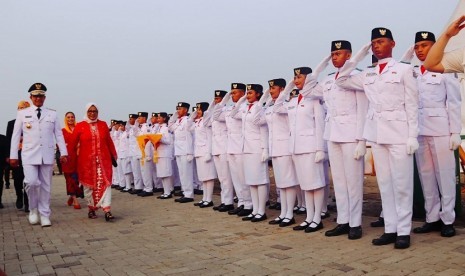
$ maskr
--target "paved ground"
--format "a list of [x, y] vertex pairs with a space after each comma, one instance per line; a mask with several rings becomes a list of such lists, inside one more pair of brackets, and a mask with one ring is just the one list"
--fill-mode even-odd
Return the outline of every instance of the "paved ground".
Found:
[[[29, 226], [25, 213], [14, 208], [14, 189], [5, 190], [4, 197], [5, 209], [0, 210], [0, 241], [0, 269], [11, 275], [175, 275], [398, 275], [465, 275], [465, 237], [463, 228], [458, 228], [458, 235], [450, 239], [441, 238], [438, 234], [412, 235], [412, 246], [406, 250], [396, 250], [391, 246], [376, 247], [371, 245], [371, 240], [381, 234], [383, 230], [371, 228], [367, 225], [374, 217], [364, 217], [364, 236], [361, 240], [350, 241], [345, 237], [326, 238], [323, 232], [335, 226], [334, 215], [324, 221], [325, 228], [317, 233], [296, 232], [289, 228], [280, 228], [264, 222], [258, 223], [244, 222], [235, 217], [205, 209], [194, 207], [190, 204], [175, 204], [172, 200], [162, 201], [154, 197], [142, 198], [114, 191], [113, 196], [113, 214], [118, 218], [112, 223], [105, 222], [101, 212], [96, 220], [87, 219], [87, 209], [75, 210], [65, 205], [66, 200], [63, 176], [54, 176], [52, 202], [52, 227], [43, 229], [39, 226]], [[274, 217], [276, 211], [269, 210], [268, 217]], [[298, 223], [305, 218], [297, 215]]]

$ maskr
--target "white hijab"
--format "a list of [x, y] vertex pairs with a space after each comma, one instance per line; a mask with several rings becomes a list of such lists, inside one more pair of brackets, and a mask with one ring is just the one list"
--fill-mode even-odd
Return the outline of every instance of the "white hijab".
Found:
[[91, 102], [91, 103], [86, 104], [85, 111], [84, 120], [88, 123], [93, 123], [97, 122], [98, 118], [98, 113], [97, 115], [97, 119], [93, 120], [89, 119], [87, 115], [87, 111], [89, 110], [91, 106], [94, 106], [99, 112], [99, 110], [98, 106], [94, 103]]

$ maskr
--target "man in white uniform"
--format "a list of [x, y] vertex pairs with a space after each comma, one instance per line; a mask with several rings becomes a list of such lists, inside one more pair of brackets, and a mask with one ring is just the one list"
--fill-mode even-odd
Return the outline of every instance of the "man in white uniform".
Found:
[[142, 154], [138, 145], [136, 137], [137, 137], [140, 130], [139, 123], [135, 121], [138, 120], [138, 114], [130, 114], [128, 123], [126, 129], [129, 134], [129, 147], [128, 156], [130, 159], [131, 167], [134, 179], [134, 185], [133, 189], [128, 193], [133, 194], [140, 194], [143, 190], [143, 182], [141, 170], [141, 160]]
[[50, 216], [51, 212], [50, 207], [51, 186], [52, 178], [53, 166], [55, 158], [55, 145], [58, 145], [61, 154], [60, 161], [64, 163], [67, 161], [67, 151], [61, 128], [56, 111], [43, 106], [47, 89], [42, 83], [35, 83], [29, 88], [30, 98], [32, 102], [32, 106], [28, 108], [18, 111], [11, 140], [10, 156], [10, 165], [15, 168], [19, 166], [18, 157], [18, 152], [22, 135], [22, 150], [21, 155], [24, 174], [24, 180], [25, 188], [29, 198], [29, 203], [30, 213], [28, 217], [30, 224], [34, 225], [40, 222], [43, 227], [51, 226]]
[[[371, 43], [367, 46], [341, 69], [336, 84], [344, 89], [364, 91], [369, 101], [369, 108], [365, 123], [363, 138], [371, 142], [377, 175], [377, 179], [381, 195], [383, 212], [385, 224], [385, 233], [380, 237], [372, 241], [373, 245], [384, 245], [395, 243], [395, 248], [404, 249], [410, 247], [410, 234], [412, 223], [413, 189], [413, 154], [418, 148], [418, 92], [413, 68], [409, 65], [395, 61], [392, 57], [392, 53], [395, 43], [391, 31], [385, 28], [376, 28], [372, 30]], [[375, 71], [367, 71], [361, 74], [350, 75], [357, 63], [367, 55], [370, 47], [379, 61]]]

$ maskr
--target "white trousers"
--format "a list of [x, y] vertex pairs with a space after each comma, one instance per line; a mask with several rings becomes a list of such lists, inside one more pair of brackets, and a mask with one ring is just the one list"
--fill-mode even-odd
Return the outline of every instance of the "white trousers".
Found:
[[117, 167], [112, 167], [112, 184], [117, 185], [119, 185], [120, 181], [120, 179], [118, 169]]
[[137, 190], [142, 190], [144, 187], [142, 177], [141, 169], [141, 165], [140, 158], [136, 157], [131, 157], [131, 166], [133, 174], [134, 180], [134, 188]]
[[193, 175], [194, 171], [193, 164], [194, 160], [193, 160], [189, 162], [187, 161], [187, 157], [186, 155], [182, 155], [180, 156], [176, 156], [176, 161], [179, 172], [179, 175], [182, 189], [184, 193], [184, 197], [190, 198], [194, 198], [193, 189]]
[[336, 198], [337, 214], [337, 224], [344, 224], [349, 223], [349, 227], [357, 227], [361, 225], [362, 219], [363, 190], [364, 172], [364, 159], [355, 160], [353, 156], [357, 143], [338, 143], [328, 141], [328, 151], [335, 194]]
[[143, 181], [143, 190], [146, 192], [152, 192], [153, 190], [154, 185], [153, 178], [153, 174], [155, 174], [155, 166], [152, 160], [152, 158], [148, 159], [150, 160], [144, 160], [143, 166], [142, 164], [141, 167], [141, 173]]
[[455, 210], [454, 212], [456, 194], [455, 162], [454, 152], [449, 149], [449, 136], [441, 136], [437, 137], [427, 136], [418, 136], [419, 148], [415, 155], [425, 201], [426, 222], [435, 222], [441, 219], [446, 224], [453, 224], [455, 220]]
[[118, 166], [116, 169], [117, 169], [118, 177], [119, 177], [119, 181], [118, 185], [123, 188], [126, 187], [126, 181], [125, 174], [123, 170], [123, 166], [124, 160], [122, 158], [118, 158], [117, 162]]
[[228, 162], [234, 189], [238, 198], [238, 206], [243, 205], [245, 209], [252, 209], [252, 202], [250, 190], [249, 186], [245, 184], [245, 180], [243, 166], [243, 154], [228, 154]]
[[214, 155], [213, 159], [220, 183], [221, 187], [221, 202], [225, 204], [225, 205], [229, 205], [233, 204], [234, 190], [228, 163], [227, 156], [226, 154]]
[[50, 217], [51, 213], [50, 206], [51, 186], [53, 171], [53, 165], [41, 164], [43, 165], [23, 165], [25, 190], [28, 196], [29, 200], [29, 209], [38, 209], [39, 215], [46, 217]]
[[380, 191], [382, 202], [382, 206], [385, 224], [385, 233], [396, 233], [399, 235], [409, 235], [411, 230], [412, 223], [413, 193], [413, 155], [407, 155], [406, 144], [380, 144], [372, 143], [373, 156], [377, 175], [377, 180]]

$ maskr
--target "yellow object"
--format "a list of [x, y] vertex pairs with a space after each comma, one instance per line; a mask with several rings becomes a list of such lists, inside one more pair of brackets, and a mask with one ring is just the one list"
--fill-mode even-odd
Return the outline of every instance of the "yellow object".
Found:
[[137, 137], [137, 142], [141, 151], [142, 154], [141, 163], [143, 165], [145, 161], [145, 148], [146, 144], [150, 141], [154, 146], [153, 162], [157, 164], [158, 158], [158, 154], [156, 149], [157, 149], [159, 144], [162, 137], [162, 134], [144, 134]]

